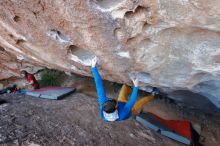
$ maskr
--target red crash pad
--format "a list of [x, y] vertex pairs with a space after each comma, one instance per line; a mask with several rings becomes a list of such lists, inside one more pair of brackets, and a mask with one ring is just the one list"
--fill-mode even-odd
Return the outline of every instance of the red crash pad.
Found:
[[201, 145], [198, 143], [198, 139], [199, 135], [196, 132], [192, 127], [190, 122], [186, 120], [167, 120], [163, 119], [156, 115], [148, 112], [146, 113], [140, 113], [137, 117], [136, 115], [136, 120], [140, 123], [146, 127], [151, 129], [163, 135], [172, 139], [180, 142], [187, 145], [196, 146]]

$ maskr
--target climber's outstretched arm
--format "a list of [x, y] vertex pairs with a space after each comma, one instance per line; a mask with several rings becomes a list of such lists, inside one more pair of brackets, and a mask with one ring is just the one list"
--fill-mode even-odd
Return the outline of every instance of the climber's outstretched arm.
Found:
[[100, 106], [104, 105], [102, 104], [108, 100], [105, 93], [103, 86], [102, 80], [97, 68], [96, 69], [97, 57], [96, 57], [92, 59], [91, 66], [92, 74], [93, 74], [96, 86], [96, 88], [98, 96], [98, 101], [100, 105]]
[[134, 80], [133, 81], [134, 85], [132, 93], [130, 96], [129, 100], [128, 101], [124, 107], [125, 115], [130, 112], [131, 112], [132, 108], [134, 105], [135, 104], [138, 92], [138, 80], [136, 79]]

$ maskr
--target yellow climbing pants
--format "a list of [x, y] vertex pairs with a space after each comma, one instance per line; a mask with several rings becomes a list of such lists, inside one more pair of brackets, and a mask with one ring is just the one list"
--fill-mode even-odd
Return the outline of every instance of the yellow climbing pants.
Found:
[[[154, 96], [145, 96], [143, 97], [136, 102], [132, 109], [132, 115], [134, 115], [134, 116], [138, 114], [140, 111], [143, 105], [149, 102], [153, 99], [154, 99]], [[121, 89], [118, 97], [118, 101], [123, 102], [127, 102], [130, 95], [132, 91], [131, 87], [127, 86], [128, 85], [123, 85]]]

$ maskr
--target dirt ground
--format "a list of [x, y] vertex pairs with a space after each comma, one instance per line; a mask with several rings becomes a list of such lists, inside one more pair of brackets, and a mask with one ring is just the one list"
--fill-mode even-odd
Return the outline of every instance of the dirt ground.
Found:
[[[16, 94], [10, 94], [0, 95], [0, 99], [5, 99], [8, 103], [0, 105], [0, 145], [3, 146], [55, 146], [65, 146], [74, 145], [79, 146], [83, 145], [94, 146], [121, 146], [125, 145], [150, 146], [183, 146], [179, 143], [162, 136], [144, 127], [131, 118], [127, 121], [110, 123], [102, 121], [99, 116], [99, 110], [93, 81], [91, 78], [79, 77], [69, 77], [63, 85], [68, 86], [72, 86], [77, 88], [77, 92], [61, 100], [49, 100]], [[220, 117], [205, 114], [198, 111], [189, 111], [186, 109], [180, 107], [166, 99], [157, 99], [149, 104], [144, 106], [144, 111], [150, 111], [164, 118], [171, 119], [190, 119], [198, 131], [201, 131], [201, 142], [206, 146], [219, 146], [220, 140]], [[117, 97], [121, 85], [108, 82], [104, 82], [104, 84], [108, 97]], [[140, 92], [139, 97], [143, 96], [147, 93]]]

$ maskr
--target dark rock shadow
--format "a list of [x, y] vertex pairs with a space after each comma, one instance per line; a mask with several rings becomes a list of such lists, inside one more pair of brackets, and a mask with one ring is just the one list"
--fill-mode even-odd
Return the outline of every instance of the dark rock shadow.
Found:
[[0, 105], [7, 103], [7, 101], [2, 99], [0, 99]]
[[168, 97], [172, 99], [174, 99], [177, 104], [181, 104], [185, 107], [190, 109], [194, 109], [199, 110], [205, 113], [210, 114], [216, 114], [220, 115], [220, 109], [215, 106], [207, 97], [197, 93], [192, 92], [188, 90], [177, 90], [168, 94]]

